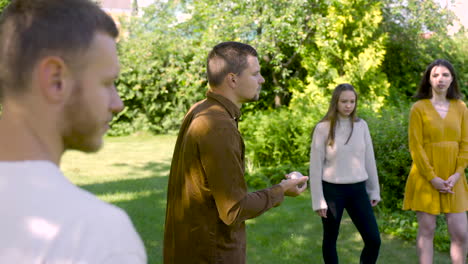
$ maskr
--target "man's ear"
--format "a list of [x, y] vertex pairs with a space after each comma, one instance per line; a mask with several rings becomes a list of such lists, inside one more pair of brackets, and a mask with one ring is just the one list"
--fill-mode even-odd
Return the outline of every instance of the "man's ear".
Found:
[[47, 101], [56, 103], [60, 102], [67, 97], [68, 93], [69, 71], [63, 59], [59, 57], [55, 56], [47, 56], [40, 60], [36, 69], [37, 77], [38, 82], [41, 93]]
[[234, 88], [237, 86], [237, 75], [233, 73], [228, 73], [226, 76], [226, 80], [229, 86], [229, 87]]

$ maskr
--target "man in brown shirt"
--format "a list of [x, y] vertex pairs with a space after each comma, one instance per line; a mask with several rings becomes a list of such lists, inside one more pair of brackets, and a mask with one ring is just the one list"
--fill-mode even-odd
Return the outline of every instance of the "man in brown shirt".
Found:
[[255, 49], [248, 45], [235, 42], [225, 42], [215, 46], [208, 56], [207, 65], [208, 79], [210, 87], [206, 99], [195, 104], [186, 115], [180, 129], [174, 152], [169, 179], [164, 240], [164, 263], [169, 264], [233, 263], [241, 264], [246, 262], [246, 251], [245, 220], [259, 216], [267, 210], [280, 204], [285, 196], [296, 196], [305, 190], [306, 183], [299, 189], [298, 185], [307, 181], [308, 177], [296, 179], [285, 179], [281, 183], [266, 189], [249, 193], [244, 178], [244, 143], [237, 127], [242, 103], [258, 100], [261, 84], [265, 82], [260, 73], [260, 67]]

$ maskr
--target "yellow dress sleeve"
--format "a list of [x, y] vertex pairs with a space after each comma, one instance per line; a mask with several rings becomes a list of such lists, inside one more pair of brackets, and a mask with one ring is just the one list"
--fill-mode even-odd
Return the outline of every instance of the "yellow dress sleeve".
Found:
[[423, 131], [424, 127], [423, 122], [424, 114], [422, 109], [415, 104], [410, 111], [410, 115], [408, 131], [409, 139], [409, 146], [412, 159], [416, 166], [420, 174], [430, 181], [437, 176], [435, 173], [434, 169], [430, 163], [426, 153], [423, 147]]
[[467, 107], [463, 103], [464, 107], [463, 115], [461, 119], [462, 120], [461, 127], [461, 139], [459, 145], [459, 155], [458, 153], [456, 172], [460, 173], [463, 177], [466, 166], [467, 168], [468, 162], [468, 111]]

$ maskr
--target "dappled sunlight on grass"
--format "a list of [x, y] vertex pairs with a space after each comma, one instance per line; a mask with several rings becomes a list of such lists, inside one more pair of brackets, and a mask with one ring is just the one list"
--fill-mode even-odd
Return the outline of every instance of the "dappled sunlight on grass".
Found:
[[123, 209], [128, 213], [144, 242], [148, 255], [148, 264], [161, 263], [163, 232], [166, 198], [166, 190], [171, 158], [176, 137], [172, 136], [128, 136], [130, 137], [107, 138], [103, 149], [97, 153], [87, 154], [75, 151], [69, 151], [63, 157], [61, 167], [65, 174], [72, 182], [93, 193], [103, 200], [111, 203]]
[[302, 226], [304, 227], [302, 227], [305, 232], [308, 232], [314, 230], [312, 229], [317, 227], [316, 226], [309, 223], [307, 223]]
[[114, 203], [121, 202], [130, 201], [147, 197], [151, 196], [154, 192], [149, 191], [145, 190], [147, 191], [135, 192], [122, 192], [110, 194], [106, 194], [100, 195], [98, 197], [103, 200], [110, 203]]
[[[321, 219], [312, 210], [310, 204], [310, 195], [308, 191], [297, 198], [286, 198], [282, 205], [267, 212], [253, 221], [248, 220], [248, 241], [247, 246], [248, 254], [248, 263], [262, 264], [277, 263], [299, 264], [304, 263], [323, 263], [321, 250], [322, 240], [322, 226]], [[364, 245], [360, 235], [349, 217], [345, 211], [341, 224], [337, 247], [340, 263], [359, 263], [359, 256]], [[397, 263], [417, 263], [417, 253], [413, 241], [409, 242], [383, 234], [380, 255], [378, 263], [388, 264]], [[447, 254], [436, 252], [434, 256], [434, 263], [449, 264], [450, 260]]]
[[[62, 160], [62, 171], [72, 182], [93, 193], [103, 200], [111, 203], [123, 209], [128, 213], [144, 242], [149, 258], [148, 264], [162, 264], [162, 248], [165, 214], [167, 184], [171, 158], [176, 136], [149, 136], [145, 135], [115, 138], [108, 138], [102, 151], [94, 154], [85, 154], [78, 152], [67, 152]], [[274, 208], [257, 218], [247, 221], [247, 264], [282, 264], [323, 263], [321, 255], [322, 233], [322, 224], [320, 218], [311, 210], [309, 190], [295, 198], [286, 197], [281, 206]], [[384, 234], [379, 263], [387, 264], [398, 263], [416, 263], [417, 257], [413, 241], [407, 242]], [[340, 263], [359, 263], [359, 257], [363, 244], [359, 234], [346, 213], [343, 219], [338, 245]], [[435, 253], [434, 263], [445, 264], [450, 262], [447, 254]]]

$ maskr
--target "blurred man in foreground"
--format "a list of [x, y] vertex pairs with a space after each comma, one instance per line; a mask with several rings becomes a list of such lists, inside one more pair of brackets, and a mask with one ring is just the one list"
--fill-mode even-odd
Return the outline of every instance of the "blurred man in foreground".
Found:
[[122, 110], [123, 104], [114, 86], [119, 70], [115, 39], [118, 35], [118, 31], [112, 19], [90, 0], [14, 0], [3, 12], [0, 21], [0, 84], [3, 108], [0, 123], [0, 203], [4, 213], [0, 219], [0, 263], [30, 264], [35, 263], [59, 264], [66, 263], [124, 263], [141, 264], [146, 263], [146, 255], [142, 242], [127, 215], [123, 210], [101, 201], [91, 194], [75, 186], [66, 179], [59, 168], [61, 156], [68, 149], [90, 152], [98, 151], [102, 144], [102, 138], [114, 114]]

